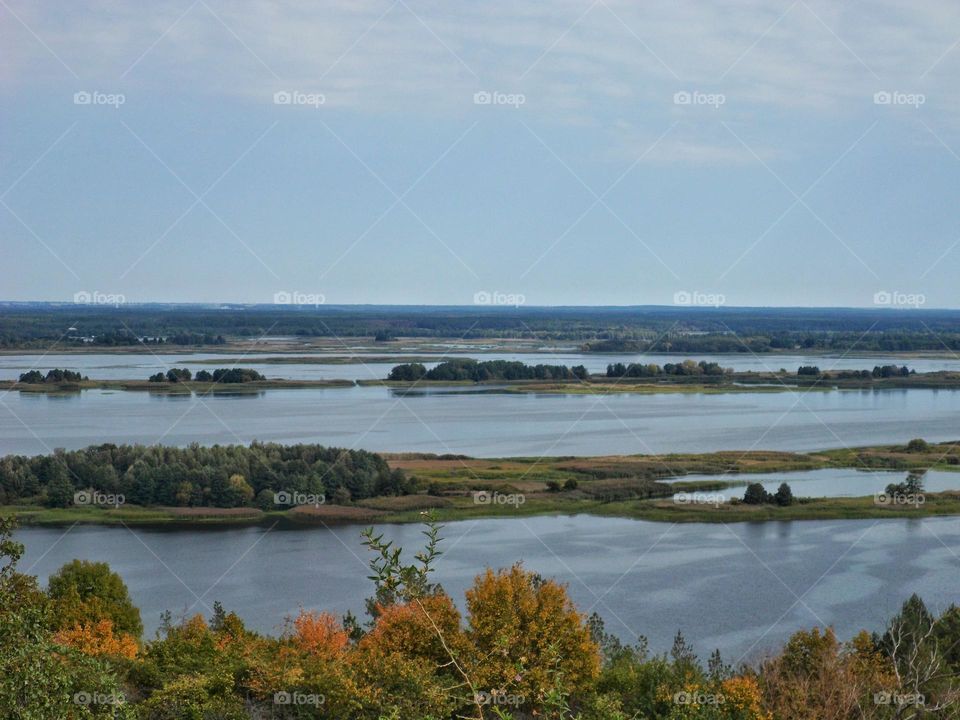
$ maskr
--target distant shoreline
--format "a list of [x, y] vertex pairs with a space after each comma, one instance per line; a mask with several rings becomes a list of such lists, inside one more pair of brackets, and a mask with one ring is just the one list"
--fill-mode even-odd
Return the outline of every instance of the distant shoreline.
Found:
[[683, 393], [758, 393], [810, 391], [917, 389], [960, 390], [960, 372], [944, 371], [917, 373], [906, 376], [867, 378], [799, 376], [794, 372], [743, 371], [719, 375], [663, 375], [652, 377], [610, 377], [595, 374], [584, 380], [493, 380], [478, 382], [466, 380], [429, 380], [395, 381], [383, 379], [270, 379], [233, 383], [222, 383], [206, 381], [154, 382], [144, 379], [85, 380], [53, 383], [28, 383], [11, 380], [0, 381], [0, 390], [33, 393], [69, 394], [89, 390], [135, 391], [168, 394], [199, 394], [256, 392], [274, 389], [311, 389], [373, 387], [379, 386], [402, 390], [437, 388], [476, 388], [468, 393], [540, 393], [577, 395]]

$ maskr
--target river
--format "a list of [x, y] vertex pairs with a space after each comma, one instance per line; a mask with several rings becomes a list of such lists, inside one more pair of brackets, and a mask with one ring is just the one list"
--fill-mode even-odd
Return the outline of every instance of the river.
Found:
[[[783, 642], [795, 630], [831, 624], [844, 639], [862, 628], [877, 632], [912, 592], [919, 593], [932, 609], [941, 610], [960, 598], [960, 519], [824, 521], [718, 524], [672, 524], [581, 515], [458, 521], [445, 526], [436, 577], [462, 606], [463, 591], [484, 567], [503, 568], [522, 560], [526, 567], [566, 583], [581, 611], [600, 613], [608, 629], [627, 641], [644, 634], [655, 651], [666, 651], [678, 629], [693, 642], [701, 657], [719, 647], [728, 662], [754, 658]], [[209, 614], [209, 607], [217, 599], [257, 630], [276, 633], [285, 618], [302, 607], [363, 614], [363, 600], [372, 590], [358, 526], [296, 530], [269, 528], [162, 530], [80, 526], [67, 528], [25, 528], [16, 533], [28, 548], [21, 567], [43, 579], [73, 557], [105, 561], [125, 579], [150, 631], [157, 626], [161, 612]], [[423, 539], [416, 525], [385, 525], [377, 528], [412, 553]]]

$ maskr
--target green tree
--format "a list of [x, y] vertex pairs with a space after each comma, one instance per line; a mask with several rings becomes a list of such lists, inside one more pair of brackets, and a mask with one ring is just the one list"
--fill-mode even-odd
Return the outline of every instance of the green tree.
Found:
[[793, 502], [793, 497], [791, 487], [786, 483], [781, 483], [773, 497], [774, 502], [779, 506], [790, 506]]
[[102, 619], [110, 619], [118, 632], [124, 632], [139, 638], [143, 630], [139, 609], [132, 602], [128, 590], [121, 577], [110, 569], [108, 564], [73, 559], [49, 578], [48, 593], [53, 602], [58, 627], [63, 628], [79, 624], [90, 624]]
[[743, 503], [754, 505], [764, 504], [770, 502], [771, 496], [764, 488], [762, 484], [758, 483], [752, 483], [747, 486], [743, 499]]
[[[15, 572], [24, 547], [12, 540], [13, 519], [0, 518], [0, 710], [8, 720], [61, 720], [65, 718], [109, 717], [121, 719], [133, 718], [131, 707], [124, 703], [118, 681], [106, 664], [54, 643], [50, 633], [52, 621], [50, 602], [35, 588], [35, 581]], [[117, 699], [117, 703], [84, 704], [83, 700], [93, 695]]]
[[73, 503], [75, 490], [66, 467], [61, 463], [56, 463], [48, 472], [46, 499], [46, 505], [50, 507], [68, 507]]

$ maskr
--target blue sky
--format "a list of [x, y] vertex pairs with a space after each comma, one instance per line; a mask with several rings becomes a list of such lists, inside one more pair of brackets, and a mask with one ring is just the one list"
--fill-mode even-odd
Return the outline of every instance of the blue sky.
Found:
[[730, 305], [872, 305], [878, 291], [922, 297], [924, 307], [958, 307], [955, 279], [960, 258], [960, 104], [954, 80], [960, 70], [960, 7], [947, 2], [788, 2], [634, 3], [614, 1], [468, 3], [403, 0], [309, 3], [166, 0], [144, 3], [4, 0], [0, 7], [0, 177], [1, 297], [16, 300], [69, 300], [79, 291], [119, 294], [131, 301], [270, 302], [278, 291], [322, 295], [328, 303], [470, 303], [479, 291], [521, 294], [528, 304], [671, 304], [678, 292], [720, 295]]

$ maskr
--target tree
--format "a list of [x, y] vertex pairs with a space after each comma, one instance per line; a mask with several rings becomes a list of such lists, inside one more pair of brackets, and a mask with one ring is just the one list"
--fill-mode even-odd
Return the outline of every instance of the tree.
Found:
[[138, 652], [137, 640], [128, 634], [116, 632], [112, 620], [105, 618], [94, 623], [81, 625], [77, 624], [71, 628], [63, 629], [54, 634], [53, 639], [57, 643], [75, 648], [84, 655], [96, 657], [113, 657], [134, 658]]
[[73, 503], [75, 490], [67, 465], [60, 457], [53, 456], [48, 458], [41, 472], [47, 484], [46, 499], [46, 505], [50, 507], [68, 507]]
[[347, 633], [332, 614], [324, 612], [312, 612], [301, 609], [300, 613], [290, 623], [288, 627], [288, 635], [295, 646], [301, 651], [329, 659], [333, 659], [341, 655], [347, 647], [349, 640]]
[[229, 506], [237, 507], [247, 505], [254, 497], [254, 491], [242, 474], [232, 474], [228, 480], [225, 492], [224, 502]]
[[779, 506], [783, 507], [791, 505], [793, 502], [793, 497], [791, 487], [786, 483], [781, 483], [773, 497], [774, 502]]
[[752, 483], [747, 486], [743, 499], [744, 504], [756, 505], [769, 503], [771, 500], [771, 496], [764, 488], [762, 484], [758, 483]]
[[176, 369], [178, 368], [172, 368], [166, 372], [166, 378], [169, 382], [174, 383], [188, 381], [190, 380], [192, 376], [191, 371], [187, 368]]
[[53, 602], [58, 629], [71, 628], [75, 625], [94, 625], [104, 619], [110, 619], [116, 631], [139, 638], [143, 630], [139, 609], [133, 604], [126, 586], [119, 575], [111, 571], [108, 564], [78, 560], [74, 560], [62, 567], [49, 579], [48, 594]]
[[599, 648], [592, 638], [584, 617], [576, 610], [564, 587], [553, 581], [545, 581], [516, 564], [511, 569], [495, 572], [489, 569], [475, 579], [473, 586], [466, 593], [468, 616], [467, 636], [476, 654], [471, 665], [474, 670], [470, 674], [476, 686], [487, 691], [499, 689], [524, 698], [522, 711], [542, 710], [543, 698], [559, 688], [568, 693], [583, 689], [597, 677], [600, 669]]
[[66, 717], [99, 717], [132, 718], [129, 706], [107, 704], [84, 706], [76, 703], [77, 693], [96, 694], [114, 698], [122, 697], [116, 677], [103, 663], [55, 642], [50, 633], [50, 625], [54, 619], [48, 599], [34, 587], [36, 583], [15, 571], [24, 547], [12, 540], [13, 519], [0, 518], [0, 704], [5, 718], [12, 720], [60, 720]]

